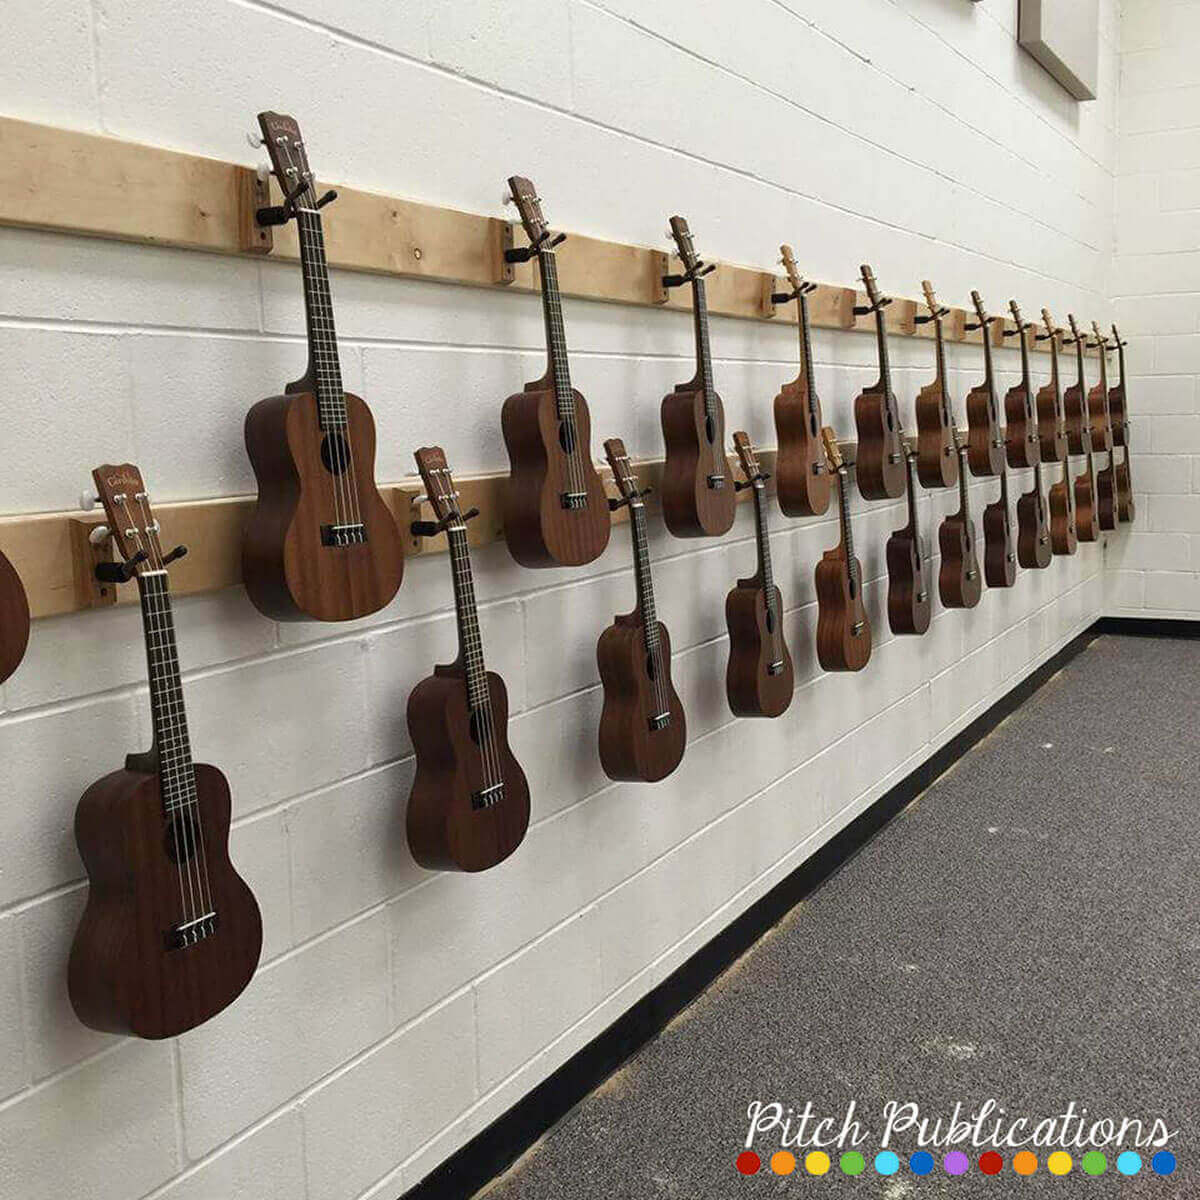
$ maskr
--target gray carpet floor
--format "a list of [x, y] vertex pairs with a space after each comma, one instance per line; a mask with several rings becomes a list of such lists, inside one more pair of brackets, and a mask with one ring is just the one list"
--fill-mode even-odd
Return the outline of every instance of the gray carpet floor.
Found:
[[[598, 1200], [847, 1194], [896, 1200], [912, 1197], [1200, 1197], [1200, 737], [1200, 641], [1101, 636], [772, 930], [657, 1037], [551, 1130], [512, 1170], [486, 1190], [488, 1200]], [[1044, 1149], [1032, 1177], [1014, 1175], [1009, 1148], [999, 1177], [981, 1175], [975, 1148], [967, 1175], [950, 1177], [936, 1148], [933, 1174], [919, 1178], [907, 1167], [916, 1134], [899, 1134], [900, 1171], [888, 1178], [873, 1166], [887, 1100], [915, 1101], [924, 1116], [950, 1116], [958, 1100], [968, 1112], [993, 1097], [1013, 1116], [1054, 1117], [1072, 1100], [1089, 1118], [1162, 1117], [1178, 1135], [1169, 1143], [1179, 1165], [1169, 1178], [1152, 1173], [1148, 1150], [1139, 1176], [1119, 1176], [1111, 1149], [1103, 1177], [1084, 1175], [1076, 1149], [1068, 1177], [1048, 1174]], [[756, 1140], [763, 1168], [747, 1178], [734, 1169], [747, 1132], [747, 1105], [756, 1098], [840, 1118], [851, 1099], [869, 1136], [861, 1146], [867, 1170], [856, 1178], [840, 1172], [836, 1148], [828, 1175], [808, 1176], [800, 1149], [795, 1173], [775, 1176], [769, 1164], [778, 1136]]]

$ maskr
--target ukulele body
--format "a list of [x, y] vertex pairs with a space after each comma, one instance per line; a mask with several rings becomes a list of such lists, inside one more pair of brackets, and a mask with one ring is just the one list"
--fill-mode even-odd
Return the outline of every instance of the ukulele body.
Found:
[[1017, 572], [1016, 554], [1012, 539], [1011, 522], [1007, 501], [1002, 497], [984, 507], [982, 518], [985, 545], [984, 556], [984, 574], [987, 585], [991, 588], [1005, 588], [1013, 586]]
[[1098, 502], [1095, 473], [1089, 458], [1088, 468], [1074, 479], [1075, 521], [1078, 541], [1091, 542], [1097, 540], [1099, 531], [1098, 518]]
[[202, 851], [216, 924], [214, 932], [190, 945], [169, 949], [168, 932], [181, 920], [181, 869], [173, 855], [179, 829], [164, 816], [159, 774], [126, 768], [103, 777], [84, 792], [76, 811], [75, 835], [89, 878], [88, 900], [70, 952], [67, 983], [71, 1002], [81, 1021], [92, 1028], [153, 1039], [175, 1036], [198, 1026], [227, 1007], [250, 982], [261, 956], [262, 926], [257, 900], [229, 861], [228, 846], [231, 804], [228, 783], [217, 767], [195, 764], [199, 841], [185, 870], [199, 871]]
[[1088, 414], [1090, 425], [1092, 450], [1097, 453], [1112, 450], [1114, 445], [1113, 431], [1106, 412], [1106, 390], [1102, 383], [1098, 383], [1088, 393]]
[[1005, 397], [1006, 433], [1006, 456], [1009, 467], [1032, 467], [1039, 456], [1039, 450], [1029, 419], [1026, 388], [1023, 383], [1018, 383], [1009, 389]]
[[819, 401], [813, 398], [815, 413], [810, 411], [808, 399], [798, 383], [785, 384], [774, 400], [774, 415], [778, 446], [775, 467], [776, 494], [782, 511], [792, 517], [823, 515], [828, 509], [832, 491], [831, 477], [821, 442], [821, 419]]
[[[512, 469], [504, 491], [504, 535], [513, 558], [524, 567], [578, 566], [595, 560], [607, 547], [611, 526], [607, 497], [590, 455], [591, 435], [590, 413], [582, 395], [574, 390], [574, 443], [566, 423], [560, 419], [555, 391], [544, 379], [528, 384], [525, 390], [508, 397], [503, 406], [500, 424]], [[564, 496], [585, 490], [587, 502], [579, 507], [567, 507]], [[574, 458], [569, 454], [572, 446], [580, 447]]]
[[670, 641], [666, 626], [658, 622], [662, 690], [666, 696], [669, 719], [661, 728], [651, 728], [651, 718], [657, 715], [658, 706], [647, 653], [640, 609], [618, 617], [602, 634], [597, 643], [597, 662], [603, 686], [603, 705], [598, 734], [599, 757], [606, 774], [614, 780], [654, 782], [670, 775], [681, 762], [686, 744], [686, 724], [683, 708], [672, 682]]
[[1082, 389], [1078, 383], [1067, 388], [1064, 393], [1064, 405], [1069, 454], [1078, 455], [1086, 453], [1090, 446], [1090, 422]]
[[1117, 522], [1116, 472], [1112, 454], [1110, 452], [1110, 464], [1096, 472], [1097, 517], [1100, 530], [1112, 530], [1116, 528]]
[[[350, 466], [336, 476], [325, 462], [338, 462], [319, 424], [317, 396], [310, 391], [295, 391], [261, 401], [249, 411], [245, 424], [245, 443], [258, 483], [258, 498], [243, 535], [242, 562], [245, 585], [255, 606], [271, 619], [340, 621], [366, 616], [388, 605], [400, 586], [404, 567], [403, 546], [396, 523], [374, 482], [375, 428], [369, 409], [359, 397], [345, 393]], [[359, 544], [327, 545], [321, 527], [338, 519], [334, 502], [340, 487], [352, 489], [358, 512], [350, 515], [364, 526], [365, 541]]]
[[[844, 547], [840, 545], [825, 552], [816, 566], [814, 578], [818, 602], [818, 621], [816, 637], [818, 660], [824, 671], [858, 671], [869, 662], [871, 650], [871, 632], [860, 589], [852, 596]], [[861, 579], [861, 565], [855, 557], [853, 568], [855, 578]], [[855, 624], [861, 625], [858, 634], [854, 633]]]
[[907, 482], [907, 464], [902, 433], [893, 413], [886, 393], [877, 386], [862, 391], [855, 400], [855, 420], [858, 439], [855, 468], [858, 489], [865, 498], [873, 500], [897, 498], [905, 493]]
[[940, 385], [936, 381], [921, 389], [915, 402], [917, 430], [917, 472], [920, 482], [927, 488], [947, 488], [957, 484], [959, 475], [958, 458], [951, 427], [945, 420], [945, 403]]
[[1123, 383], [1118, 383], [1109, 389], [1109, 415], [1112, 431], [1114, 446], [1126, 446], [1125, 431], [1126, 416], [1125, 411], [1125, 389]]
[[[745, 717], [777, 717], [789, 707], [794, 690], [794, 670], [791, 656], [781, 629], [779, 633], [780, 666], [771, 674], [774, 656], [774, 618], [768, 610], [765, 591], [757, 577], [741, 580], [727, 595], [725, 609], [730, 648], [726, 677], [726, 689], [729, 706], [734, 715]], [[774, 610], [782, 622], [783, 606], [780, 589], [773, 587]]]
[[1005, 444], [993, 419], [993, 390], [986, 382], [972, 389], [966, 396], [966, 410], [968, 425], [967, 449], [969, 467], [974, 476], [996, 476], [1004, 469], [1006, 461]]
[[932, 598], [925, 576], [918, 543], [911, 525], [892, 532], [886, 544], [886, 559], [888, 575], [888, 607], [889, 627], [894, 635], [921, 635], [927, 631], [931, 622]]
[[1033, 490], [1018, 497], [1017, 504], [1018, 532], [1017, 546], [1018, 562], [1024, 569], [1043, 569], [1049, 566], [1053, 554], [1045, 506], [1039, 485], [1035, 482]]
[[30, 634], [30, 612], [27, 597], [22, 583], [15, 569], [4, 554], [0, 552], [0, 684], [10, 677], [24, 657]]
[[1123, 523], [1133, 522], [1136, 511], [1132, 489], [1131, 478], [1128, 460], [1129, 450], [1126, 444], [1124, 461], [1115, 464], [1115, 478], [1117, 513], [1118, 520]]
[[1042, 463], [1060, 463], [1068, 456], [1069, 446], [1065, 420], [1060, 420], [1056, 402], [1058, 394], [1052, 382], [1039, 390], [1036, 398], [1040, 454]]
[[944, 608], [973, 608], [979, 601], [982, 590], [982, 580], [976, 556], [974, 532], [960, 511], [946, 517], [939, 527], [939, 545], [941, 556], [941, 565], [939, 571], [939, 595]]
[[1078, 540], [1076, 532], [1074, 515], [1071, 503], [1071, 483], [1068, 478], [1050, 486], [1048, 497], [1050, 516], [1050, 533], [1052, 553], [1056, 555], [1071, 555], [1076, 553]]
[[521, 844], [529, 823], [530, 803], [526, 776], [512, 753], [508, 739], [508, 696], [503, 680], [495, 672], [486, 672], [492, 718], [490, 759], [504, 786], [503, 796], [497, 803], [476, 808], [473, 798], [487, 786], [480, 740], [484, 732], [473, 720], [468, 700], [466, 670], [461, 662], [438, 666], [410, 693], [406, 717], [417, 763], [408, 803], [406, 821], [408, 844], [415, 860], [429, 870], [483, 871], [503, 861]]
[[[716, 393], [712, 393], [713, 421], [706, 412], [704, 392], [692, 380], [665, 396], [661, 406], [661, 421], [665, 447], [665, 460], [661, 484], [662, 513], [669, 531], [676, 537], [720, 536], [732, 527], [736, 509], [736, 497], [732, 476], [724, 451], [724, 418], [722, 402]], [[720, 476], [720, 486], [710, 486], [710, 478]]]

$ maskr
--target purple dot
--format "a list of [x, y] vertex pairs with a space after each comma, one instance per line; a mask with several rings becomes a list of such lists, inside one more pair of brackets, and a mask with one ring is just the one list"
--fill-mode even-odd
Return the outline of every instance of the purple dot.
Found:
[[967, 1155], [960, 1151], [951, 1151], [944, 1156], [944, 1167], [947, 1174], [954, 1176], [964, 1175], [969, 1169], [969, 1160]]

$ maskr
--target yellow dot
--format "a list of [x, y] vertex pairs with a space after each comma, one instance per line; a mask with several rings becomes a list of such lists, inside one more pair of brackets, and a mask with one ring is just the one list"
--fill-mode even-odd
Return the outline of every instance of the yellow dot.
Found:
[[771, 1168], [774, 1173], [781, 1176], [791, 1174], [796, 1166], [796, 1159], [792, 1153], [784, 1151], [774, 1153], [770, 1161]]
[[1013, 1168], [1018, 1175], [1027, 1176], [1034, 1174], [1037, 1168], [1038, 1161], [1035, 1155], [1028, 1151], [1020, 1151], [1013, 1158]]
[[1053, 1175], [1062, 1176], [1070, 1172], [1072, 1165], [1072, 1158], [1067, 1152], [1059, 1151], [1051, 1154], [1047, 1161], [1047, 1168]]
[[826, 1174], [830, 1170], [831, 1161], [828, 1155], [821, 1151], [812, 1151], [806, 1156], [805, 1167], [810, 1175], [818, 1176]]

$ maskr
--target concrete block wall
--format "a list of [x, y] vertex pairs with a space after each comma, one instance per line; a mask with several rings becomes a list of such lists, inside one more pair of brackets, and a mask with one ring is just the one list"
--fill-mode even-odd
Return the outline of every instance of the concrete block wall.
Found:
[[1115, 312], [1123, 335], [1129, 335], [1128, 362], [1138, 418], [1133, 429], [1136, 450], [1132, 461], [1137, 507], [1133, 536], [1114, 546], [1108, 564], [1108, 606], [1117, 614], [1191, 618], [1200, 617], [1200, 65], [1193, 51], [1200, 36], [1200, 4], [1195, 0], [1144, 0], [1126, 5], [1120, 25], [1120, 90], [1113, 291]]
[[[634, 595], [626, 530], [585, 570], [524, 572], [496, 545], [475, 555], [486, 655], [510, 685], [513, 743], [533, 786], [533, 824], [518, 854], [479, 878], [421, 872], [405, 849], [402, 811], [414, 768], [403, 714], [410, 687], [455, 649], [447, 561], [416, 560], [390, 609], [354, 626], [277, 625], [258, 616], [240, 590], [182, 599], [177, 613], [194, 747], [229, 776], [234, 798], [233, 855], [262, 904], [267, 938], [260, 972], [236, 1005], [204, 1027], [163, 1045], [96, 1035], [77, 1024], [65, 996], [65, 958], [86, 890], [70, 826], [80, 791], [147, 739], [148, 717], [138, 616], [131, 608], [37, 622], [27, 661], [0, 693], [0, 1198], [393, 1200], [573, 1054], [877, 797], [1095, 618], [1105, 605], [1104, 543], [992, 593], [972, 613], [939, 612], [925, 638], [888, 637], [883, 547], [903, 505], [853, 503], [877, 649], [861, 676], [824, 675], [815, 663], [813, 565], [838, 536], [834, 520], [771, 521], [799, 686], [790, 711], [776, 722], [731, 721], [724, 702], [724, 593], [754, 562], [749, 513], [721, 541], [682, 542], [653, 527], [654, 575], [692, 738], [680, 771], [657, 787], [609, 783], [597, 764], [595, 638]], [[428, 3], [224, 0], [189, 7], [140, 0], [53, 0], [6, 14], [0, 112], [252, 163], [243, 133], [264, 106], [297, 113], [322, 176], [500, 216], [504, 178], [517, 170], [536, 180], [552, 222], [578, 231], [659, 246], [669, 212], [688, 215], [703, 255], [768, 266], [788, 239], [813, 278], [850, 283], [868, 260], [886, 290], [913, 296], [926, 275], [955, 304], [977, 286], [989, 301], [1108, 317], [1117, 100], [1117, 4], [1104, 0], [1100, 100], [1078, 107], [1014, 45], [1016, 0], [655, 2], [643, 0]], [[12, 466], [0, 482], [0, 511], [68, 509], [97, 461], [137, 460], [163, 501], [252, 491], [240, 430], [247, 406], [299, 372], [305, 348], [296, 268], [9, 229], [0, 233], [0, 329]], [[413, 447], [439, 441], [461, 472], [504, 467], [497, 417], [503, 397], [542, 370], [543, 334], [537, 299], [339, 272], [332, 280], [346, 385], [369, 399], [380, 427], [379, 478], [411, 474]], [[575, 381], [590, 401], [597, 438], [621, 434], [635, 456], [659, 456], [658, 399], [693, 368], [688, 316], [568, 301], [565, 316]], [[714, 320], [711, 337], [729, 424], [773, 446], [771, 398], [796, 369], [795, 326]], [[876, 376], [872, 337], [819, 331], [814, 348], [827, 421], [849, 436], [853, 395]], [[904, 414], [932, 372], [931, 343], [894, 340], [895, 383]], [[982, 372], [979, 350], [949, 350], [956, 405]], [[957, 496], [924, 494], [920, 503], [928, 547]], [[997, 353], [1002, 388], [1016, 380], [1017, 353]], [[976, 515], [997, 488], [972, 485]]]

